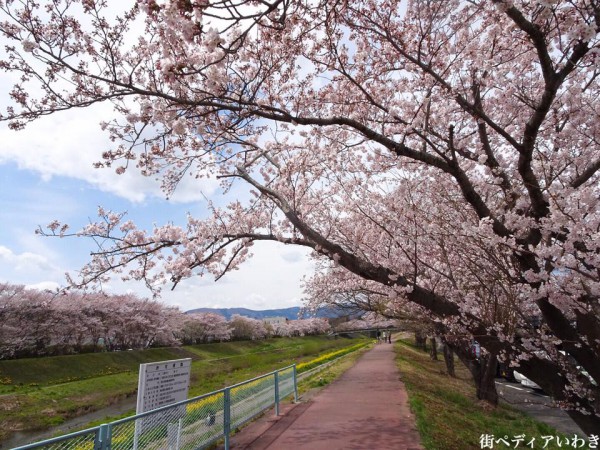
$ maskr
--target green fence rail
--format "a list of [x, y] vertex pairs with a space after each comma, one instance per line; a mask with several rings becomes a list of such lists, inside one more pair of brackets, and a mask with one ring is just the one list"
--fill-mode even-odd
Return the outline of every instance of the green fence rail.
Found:
[[221, 440], [225, 442], [225, 449], [229, 449], [229, 440], [231, 432], [273, 406], [278, 416], [280, 400], [293, 394], [296, 402], [298, 398], [296, 364], [278, 370], [226, 388], [130, 417], [66, 435], [19, 447], [12, 450], [40, 449], [51, 450], [192, 450], [205, 448]]

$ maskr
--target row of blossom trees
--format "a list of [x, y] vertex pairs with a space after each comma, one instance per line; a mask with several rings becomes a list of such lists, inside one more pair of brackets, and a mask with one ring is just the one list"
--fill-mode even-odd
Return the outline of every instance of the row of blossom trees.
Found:
[[166, 306], [158, 302], [140, 299], [132, 295], [118, 295], [108, 296], [96, 294], [83, 295], [79, 293], [60, 294], [29, 289], [19, 285], [0, 284], [0, 358], [72, 353], [94, 349], [99, 343], [108, 350], [135, 348], [144, 348], [154, 345], [174, 345], [177, 341], [175, 331], [178, 327], [182, 313], [176, 308]]
[[159, 302], [142, 299], [130, 294], [125, 295], [83, 294], [75, 292], [63, 294], [27, 289], [23, 286], [0, 283], [0, 359], [7, 358], [73, 353], [103, 349], [114, 350], [199, 343], [237, 339], [261, 339], [273, 336], [300, 336], [326, 333], [330, 327], [325, 319], [309, 319], [288, 321], [275, 328], [259, 320], [235, 315], [228, 322], [221, 314], [209, 313], [185, 314], [175, 307], [168, 306]]
[[325, 334], [331, 329], [327, 319], [313, 318], [294, 320], [287, 320], [283, 323], [273, 324], [260, 320], [236, 314], [233, 314], [229, 321], [219, 314], [206, 312], [185, 315], [181, 338], [184, 344], [204, 343], [217, 340], [221, 341], [233, 339], [242, 340], [250, 340], [261, 339], [274, 336], [279, 337], [297, 337], [309, 335]]

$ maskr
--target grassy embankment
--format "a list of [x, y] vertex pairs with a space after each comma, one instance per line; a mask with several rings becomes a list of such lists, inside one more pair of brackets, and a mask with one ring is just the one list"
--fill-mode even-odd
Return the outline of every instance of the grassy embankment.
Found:
[[[341, 357], [334, 355], [335, 362], [326, 368], [304, 379], [299, 382], [298, 391], [301, 397], [306, 394], [310, 397], [315, 393], [335, 380], [355, 364], [356, 360], [373, 346], [363, 346], [362, 348], [348, 353]], [[320, 357], [305, 364], [304, 369], [309, 370], [317, 365], [327, 362], [324, 357]], [[299, 366], [301, 371], [303, 368]]]
[[[535, 436], [535, 448], [540, 448], [544, 442], [540, 436], [563, 436], [551, 427], [535, 420], [523, 413], [505, 405], [493, 408], [477, 400], [469, 372], [460, 362], [456, 363], [456, 378], [447, 377], [444, 361], [431, 361], [428, 354], [416, 348], [407, 342], [400, 341], [396, 344], [397, 360], [402, 379], [407, 389], [411, 408], [415, 415], [424, 448], [428, 450], [457, 450], [480, 449], [480, 436], [486, 434], [500, 438], [509, 437], [510, 447], [498, 443], [493, 448], [514, 448], [515, 443], [510, 440], [523, 433], [527, 439], [519, 445], [528, 448], [526, 444]], [[554, 449], [561, 448], [550, 443], [545, 449]]]
[[358, 340], [334, 339], [323, 337], [273, 339], [262, 341], [248, 341], [123, 352], [75, 355], [56, 357], [0, 361], [0, 441], [12, 431], [42, 429], [58, 425], [69, 418], [106, 407], [136, 394], [138, 368], [140, 363], [189, 357], [193, 359], [189, 396], [199, 395], [236, 383], [290, 364], [312, 360], [316, 356], [356, 344]]

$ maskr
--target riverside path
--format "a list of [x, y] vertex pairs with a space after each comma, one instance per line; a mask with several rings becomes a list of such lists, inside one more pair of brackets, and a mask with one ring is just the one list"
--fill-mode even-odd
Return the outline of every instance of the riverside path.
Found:
[[356, 363], [340, 377], [310, 399], [291, 405], [282, 405], [279, 417], [269, 414], [254, 422], [232, 437], [229, 448], [237, 450], [353, 450], [387, 449], [400, 450], [422, 449], [414, 418], [409, 409], [406, 392], [394, 360], [395, 356], [393, 345], [380, 343], [360, 357]]

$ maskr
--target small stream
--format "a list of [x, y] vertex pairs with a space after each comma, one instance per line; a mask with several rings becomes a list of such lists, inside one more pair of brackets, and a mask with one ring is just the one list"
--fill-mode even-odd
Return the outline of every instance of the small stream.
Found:
[[6, 450], [56, 436], [70, 433], [82, 428], [87, 424], [93, 421], [100, 420], [106, 417], [111, 417], [120, 415], [130, 411], [134, 411], [136, 406], [136, 397], [132, 396], [102, 409], [84, 414], [67, 420], [59, 426], [43, 431], [17, 431], [11, 434], [8, 439], [0, 442], [0, 449]]

